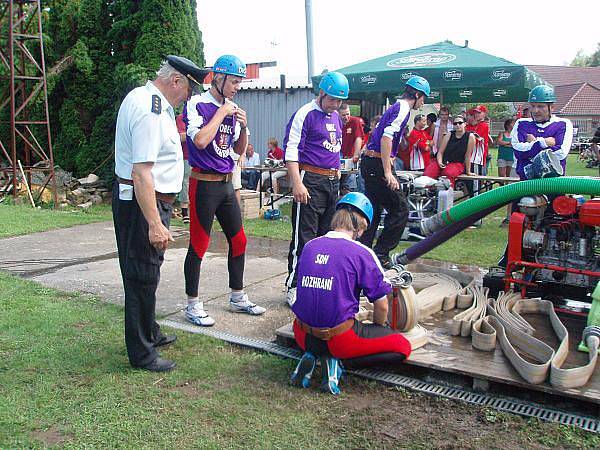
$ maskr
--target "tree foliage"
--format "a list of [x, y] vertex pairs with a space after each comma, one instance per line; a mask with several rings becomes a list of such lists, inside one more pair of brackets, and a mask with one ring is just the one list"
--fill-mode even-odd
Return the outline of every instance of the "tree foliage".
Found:
[[[174, 54], [185, 56], [199, 64], [204, 64], [201, 34], [197, 24], [196, 0], [45, 0], [44, 27], [46, 65], [49, 69], [67, 58], [69, 63], [56, 74], [48, 76], [50, 114], [55, 160], [62, 167], [79, 175], [85, 175], [107, 159], [113, 153], [115, 121], [120, 102], [130, 90], [152, 79], [165, 55]], [[113, 168], [110, 160], [100, 172], [106, 177], [112, 176]]]
[[580, 49], [570, 64], [571, 66], [584, 67], [600, 67], [600, 42], [599, 42], [596, 50], [591, 55], [587, 55]]

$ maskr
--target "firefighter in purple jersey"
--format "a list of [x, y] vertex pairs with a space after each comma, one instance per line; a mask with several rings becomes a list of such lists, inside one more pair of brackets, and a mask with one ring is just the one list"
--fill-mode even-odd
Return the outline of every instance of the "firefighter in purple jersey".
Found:
[[[430, 94], [430, 85], [425, 78], [418, 76], [412, 76], [406, 83], [404, 92], [398, 101], [388, 108], [371, 134], [361, 161], [361, 174], [365, 181], [365, 193], [374, 206], [374, 218], [369, 228], [361, 238], [361, 242], [372, 248], [382, 264], [386, 269], [391, 266], [389, 253], [397, 246], [401, 238], [408, 219], [408, 206], [395, 175], [393, 161], [396, 156], [398, 147], [410, 116], [410, 109], [419, 109]], [[374, 246], [373, 244], [383, 208], [387, 211], [382, 232]]]
[[[554, 91], [550, 86], [541, 85], [533, 88], [530, 92], [528, 100], [530, 105], [530, 117], [520, 118], [515, 124], [511, 133], [511, 144], [514, 150], [515, 158], [513, 166], [521, 180], [564, 175], [566, 168], [567, 157], [571, 147], [573, 135], [573, 128], [570, 120], [552, 115], [552, 106], [556, 99]], [[508, 243], [503, 255], [498, 262], [498, 266], [505, 268], [508, 261]], [[551, 211], [554, 196], [548, 195], [548, 202]], [[513, 211], [519, 211], [518, 202], [514, 201], [512, 207]]]
[[189, 153], [189, 162], [192, 168], [190, 176], [190, 242], [184, 266], [185, 286], [188, 302], [185, 313], [186, 319], [198, 326], [211, 326], [216, 322], [207, 313], [198, 298], [200, 271], [201, 263], [209, 246], [211, 229], [215, 215], [229, 242], [228, 264], [230, 295], [230, 307], [233, 311], [256, 315], [264, 313], [265, 309], [251, 302], [243, 289], [243, 280], [246, 245], [246, 237], [243, 229], [240, 208], [231, 182], [234, 163], [231, 153], [244, 154], [248, 142], [246, 113], [231, 100], [240, 89], [242, 80], [246, 75], [246, 66], [239, 58], [226, 54], [217, 59], [212, 69], [214, 75], [210, 90], [191, 98], [184, 110], [184, 120], [187, 126], [187, 138]]
[[540, 177], [532, 169], [531, 165], [534, 158], [544, 151], [551, 152], [553, 156], [548, 155], [547, 164], [551, 164], [550, 159], [558, 162], [562, 168], [556, 167], [559, 176], [565, 173], [567, 157], [571, 147], [573, 135], [573, 127], [570, 120], [552, 115], [552, 106], [556, 99], [554, 91], [550, 86], [540, 85], [530, 91], [529, 98], [531, 117], [519, 119], [514, 125], [511, 135], [512, 146], [514, 150], [516, 161], [516, 172], [522, 180]]
[[300, 108], [291, 118], [287, 126], [284, 142], [285, 158], [294, 199], [292, 207], [292, 237], [288, 256], [287, 301], [291, 307], [295, 300], [297, 278], [296, 265], [305, 244], [315, 237], [324, 235], [329, 229], [339, 192], [340, 166], [340, 153], [342, 142], [342, 123], [338, 110], [343, 100], [348, 98], [349, 85], [346, 77], [338, 72], [328, 72], [322, 78], [319, 84], [319, 93], [317, 98]]
[[[355, 240], [367, 229], [373, 217], [373, 208], [367, 197], [363, 193], [352, 192], [341, 198], [331, 224], [332, 231], [307, 243], [298, 262], [298, 275], [297, 298], [292, 308], [296, 316], [293, 328], [296, 341], [305, 352], [292, 376], [292, 382], [303, 387], [309, 386], [317, 358], [321, 358], [323, 373], [323, 389], [334, 394], [340, 393], [338, 384], [342, 371], [339, 359], [343, 359], [346, 367], [353, 368], [400, 363], [410, 355], [411, 345], [405, 337], [385, 326], [388, 312], [388, 296], [392, 290], [391, 284], [386, 280], [382, 267], [373, 251]], [[363, 325], [354, 318], [359, 309], [359, 299], [361, 292], [374, 304], [373, 324]]]

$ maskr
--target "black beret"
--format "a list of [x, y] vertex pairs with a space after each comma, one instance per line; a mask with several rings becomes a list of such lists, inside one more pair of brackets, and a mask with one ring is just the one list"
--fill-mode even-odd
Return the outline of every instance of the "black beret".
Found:
[[203, 81], [206, 76], [210, 71], [209, 69], [202, 69], [198, 67], [195, 63], [188, 59], [184, 57], [172, 55], [168, 55], [166, 58], [167, 62], [175, 69], [179, 72], [187, 77], [191, 81], [200, 86], [202, 86]]

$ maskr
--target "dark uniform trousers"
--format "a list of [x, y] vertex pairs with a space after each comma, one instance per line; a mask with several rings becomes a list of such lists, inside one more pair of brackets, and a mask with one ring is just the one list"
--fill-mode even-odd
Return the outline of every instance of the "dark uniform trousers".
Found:
[[[160, 268], [164, 259], [164, 252], [158, 250], [150, 244], [148, 236], [148, 224], [134, 195], [133, 200], [120, 200], [118, 183], [114, 182], [112, 203], [113, 215], [120, 267], [123, 281], [125, 297], [125, 341], [130, 362], [132, 366], [145, 366], [156, 359], [158, 354], [153, 345], [162, 337], [159, 326], [155, 320], [156, 292], [160, 277]], [[163, 226], [169, 228], [172, 209], [172, 205], [157, 199], [157, 206]]]
[[384, 222], [384, 228], [375, 245], [373, 250], [380, 260], [388, 259], [390, 251], [398, 245], [408, 220], [408, 206], [402, 190], [391, 190], [386, 183], [381, 159], [363, 156], [361, 163], [361, 174], [365, 181], [365, 193], [373, 205], [373, 219], [369, 227], [359, 240], [364, 244], [372, 248], [383, 208], [387, 211]]
[[310, 196], [307, 204], [293, 202], [292, 211], [292, 237], [288, 257], [288, 277], [285, 284], [289, 287], [296, 287], [297, 279], [297, 262], [304, 246], [307, 242], [330, 231], [330, 224], [335, 211], [335, 207], [339, 193], [339, 179], [301, 170], [302, 181]]

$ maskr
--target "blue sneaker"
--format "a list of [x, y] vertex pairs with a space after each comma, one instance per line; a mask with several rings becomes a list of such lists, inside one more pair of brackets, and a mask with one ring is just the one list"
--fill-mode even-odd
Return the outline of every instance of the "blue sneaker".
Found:
[[314, 355], [309, 352], [305, 352], [301, 358], [298, 364], [291, 377], [291, 381], [294, 385], [298, 385], [304, 388], [308, 388], [310, 385], [312, 375], [316, 365], [316, 359]]
[[324, 358], [321, 360], [322, 364], [323, 374], [323, 381], [322, 390], [330, 393], [334, 395], [340, 394], [339, 383], [341, 377], [343, 373], [343, 369], [341, 363], [337, 358], [330, 357], [328, 358]]

